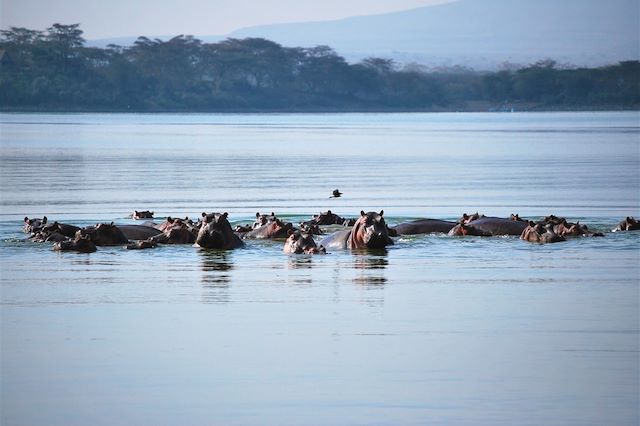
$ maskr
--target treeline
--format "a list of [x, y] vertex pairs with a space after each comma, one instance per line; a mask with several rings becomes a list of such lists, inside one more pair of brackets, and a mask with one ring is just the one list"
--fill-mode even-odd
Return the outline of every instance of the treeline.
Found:
[[261, 111], [476, 110], [521, 108], [528, 109], [616, 109], [640, 107], [640, 63], [634, 60], [599, 68], [581, 68], [559, 67], [554, 61], [546, 60], [518, 69], [506, 69], [496, 72], [477, 72], [465, 68], [431, 69], [415, 64], [399, 66], [390, 59], [372, 57], [351, 65], [328, 46], [288, 48], [262, 38], [229, 39], [216, 43], [205, 43], [191, 36], [178, 36], [166, 41], [141, 37], [130, 47], [110, 45], [105, 49], [86, 47], [79, 25], [55, 24], [44, 32], [15, 27], [0, 32], [0, 106], [5, 110], [218, 111]]

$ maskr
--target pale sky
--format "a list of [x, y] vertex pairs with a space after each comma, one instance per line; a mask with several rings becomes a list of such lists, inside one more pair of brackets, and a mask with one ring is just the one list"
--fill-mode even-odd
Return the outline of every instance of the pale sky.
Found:
[[68, 24], [80, 23], [86, 39], [95, 39], [125, 36], [152, 36], [185, 34], [198, 35], [224, 35], [234, 30], [249, 26], [276, 23], [329, 20], [352, 16], [385, 13], [445, 2], [447, 0], [208, 0], [0, 0], [0, 28], [5, 29], [12, 26], [43, 30], [55, 23]]

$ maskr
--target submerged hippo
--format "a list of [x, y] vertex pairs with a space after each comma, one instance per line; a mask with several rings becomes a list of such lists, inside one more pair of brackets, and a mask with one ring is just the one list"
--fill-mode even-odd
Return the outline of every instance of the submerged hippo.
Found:
[[557, 234], [564, 237], [588, 236], [592, 237], [597, 236], [605, 236], [600, 232], [592, 232], [589, 230], [587, 225], [582, 225], [578, 222], [574, 223], [570, 223], [566, 221], [563, 217], [562, 220], [559, 224], [553, 225], [551, 223], [547, 224], [553, 226], [553, 231]]
[[58, 251], [74, 251], [84, 253], [91, 253], [97, 251], [97, 247], [87, 234], [84, 236], [78, 236], [73, 240], [67, 240], [58, 242], [53, 245], [53, 250]]
[[134, 211], [131, 216], [134, 220], [148, 219], [152, 219], [154, 215], [154, 212], [150, 211], [140, 211], [134, 210]]
[[398, 234], [411, 235], [433, 233], [448, 233], [456, 224], [455, 222], [426, 218], [424, 219], [418, 219], [408, 222], [402, 223], [392, 228]]
[[291, 231], [289, 236], [284, 245], [283, 250], [285, 253], [292, 254], [326, 254], [326, 250], [322, 245], [318, 247], [315, 242], [312, 234], [298, 231]]
[[315, 223], [317, 225], [328, 225], [343, 224], [346, 219], [343, 218], [331, 212], [331, 209], [326, 212], [322, 212], [317, 215], [313, 215], [312, 219], [309, 222]]
[[151, 239], [145, 240], [135, 241], [135, 242], [128, 244], [124, 247], [128, 250], [137, 250], [153, 248], [157, 247], [157, 243], [154, 239], [150, 238]]
[[552, 243], [566, 241], [565, 237], [558, 234], [554, 231], [554, 226], [550, 224], [543, 225], [542, 223], [535, 223], [530, 220], [519, 238], [530, 242], [543, 243]]
[[361, 211], [361, 215], [353, 226], [351, 230], [338, 231], [326, 237], [320, 244], [328, 249], [358, 249], [362, 248], [379, 249], [394, 244], [388, 234], [387, 227], [383, 215], [383, 210], [379, 213]]
[[102, 223], [94, 226], [90, 226], [80, 229], [76, 234], [76, 239], [86, 236], [97, 246], [111, 246], [120, 245], [128, 243], [128, 239], [120, 228], [112, 222], [110, 224]]
[[527, 222], [495, 217], [490, 217], [482, 216], [477, 219], [464, 223], [460, 223], [454, 227], [449, 231], [448, 235], [453, 236], [467, 235], [488, 236], [494, 236], [509, 235], [520, 236], [525, 228], [528, 226]]
[[635, 217], [626, 217], [625, 220], [621, 221], [618, 226], [613, 231], [613, 232], [622, 231], [629, 231], [640, 230], [640, 222], [635, 219], [633, 218]]
[[242, 247], [244, 244], [240, 239], [233, 231], [228, 221], [228, 213], [215, 213], [207, 214], [203, 212], [202, 215], [203, 219], [195, 243], [196, 246], [209, 249], [232, 249]]

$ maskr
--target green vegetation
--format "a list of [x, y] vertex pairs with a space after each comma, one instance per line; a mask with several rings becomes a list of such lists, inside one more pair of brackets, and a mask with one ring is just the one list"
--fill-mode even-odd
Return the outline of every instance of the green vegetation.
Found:
[[516, 109], [538, 110], [551, 109], [637, 109], [640, 105], [640, 62], [628, 61], [601, 68], [580, 68], [560, 67], [548, 59], [520, 69], [506, 69], [496, 72], [478, 72], [462, 68], [431, 70], [415, 64], [399, 67], [390, 59], [370, 58], [351, 65], [329, 47], [291, 48], [260, 38], [228, 39], [218, 43], [204, 43], [191, 36], [177, 36], [166, 42], [141, 37], [130, 47], [110, 45], [104, 49], [86, 47], [79, 25], [55, 24], [44, 32], [15, 27], [0, 33], [0, 107], [5, 110], [134, 111], [417, 111]]

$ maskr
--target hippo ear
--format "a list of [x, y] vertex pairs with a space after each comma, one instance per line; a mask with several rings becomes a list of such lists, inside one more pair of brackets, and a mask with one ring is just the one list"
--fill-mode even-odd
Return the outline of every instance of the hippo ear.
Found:
[[364, 211], [362, 209], [360, 213], [362, 215], [360, 216], [365, 216], [366, 215]]
[[530, 227], [534, 227], [535, 225], [536, 224], [532, 221], [530, 219], [528, 223]]
[[172, 223], [174, 222], [174, 219], [173, 218], [169, 216], [167, 219], [167, 222]]
[[225, 220], [228, 216], [228, 212], [224, 212], [222, 215], [223, 218], [224, 216]]
[[275, 214], [272, 210], [271, 215], [271, 216], [275, 216]]
[[111, 228], [112, 227], [114, 226], [114, 222], [112, 221], [110, 224]]
[[258, 218], [260, 217], [260, 213], [258, 212], [256, 212], [256, 216], [255, 214], [256, 218]]
[[381, 210], [379, 214], [381, 216], [383, 216], [384, 212], [384, 210]]
[[332, 214], [331, 210], [328, 210], [327, 213], [327, 215], [331, 215]]
[[[29, 222], [29, 220], [27, 216], [24, 217], [24, 222], [27, 223]], [[628, 221], [628, 218], [627, 219]]]
[[206, 213], [204, 212], [203, 211], [201, 215], [203, 218], [206, 217]]
[[42, 222], [42, 224], [46, 224], [48, 219], [46, 218], [48, 217], [44, 216]]
[[295, 231], [293, 229], [289, 229], [287, 232], [287, 236], [288, 234], [289, 236], [293, 234], [294, 234]]

